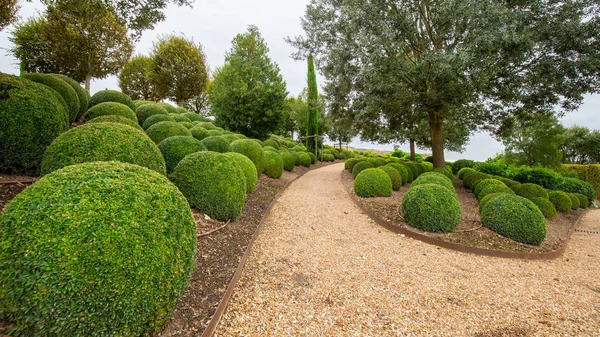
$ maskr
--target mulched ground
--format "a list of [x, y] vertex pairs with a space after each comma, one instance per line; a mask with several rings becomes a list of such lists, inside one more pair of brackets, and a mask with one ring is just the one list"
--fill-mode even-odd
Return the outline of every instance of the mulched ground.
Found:
[[[381, 218], [393, 224], [415, 232], [446, 241], [474, 247], [512, 252], [543, 253], [553, 251], [561, 247], [566, 240], [568, 232], [576, 223], [584, 211], [580, 209], [565, 215], [559, 212], [555, 218], [551, 220], [546, 219], [547, 225], [547, 235], [541, 246], [525, 245], [502, 236], [481, 225], [478, 207], [478, 201], [470, 190], [464, 187], [462, 181], [455, 177], [454, 185], [462, 210], [462, 221], [456, 231], [451, 233], [435, 233], [425, 232], [411, 226], [402, 218], [401, 213], [402, 198], [411, 184], [406, 184], [398, 191], [394, 191], [391, 198], [359, 198], [361, 204]], [[345, 188], [353, 194], [353, 179], [350, 172], [344, 170], [342, 177]]]

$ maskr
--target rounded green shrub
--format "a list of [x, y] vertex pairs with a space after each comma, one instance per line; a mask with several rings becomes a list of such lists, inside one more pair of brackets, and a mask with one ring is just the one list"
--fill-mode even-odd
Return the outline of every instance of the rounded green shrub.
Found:
[[[490, 193], [483, 196], [479, 202], [479, 211], [480, 213], [487, 203], [496, 197], [506, 194], [508, 194], [504, 192], [497, 192], [493, 193]], [[491, 186], [488, 188], [496, 188], [499, 186]], [[512, 195], [515, 195], [513, 191]]]
[[142, 127], [145, 131], [155, 124], [160, 122], [167, 121], [175, 122], [173, 118], [171, 116], [165, 115], [152, 115], [146, 119], [142, 126]]
[[201, 141], [206, 147], [208, 151], [210, 151], [222, 153], [230, 152], [231, 148], [229, 142], [224, 138], [220, 136], [208, 136], [210, 137], [203, 138]]
[[115, 162], [94, 162], [70, 166], [45, 176], [17, 196], [0, 216], [2, 259], [0, 271], [0, 306], [3, 316], [14, 322], [15, 335], [44, 336], [52, 335], [73, 336], [135, 336], [150, 335], [161, 330], [175, 309], [178, 301], [187, 288], [194, 266], [196, 254], [196, 227], [188, 203], [176, 187], [164, 176], [141, 166]]
[[349, 171], [351, 172], [355, 164], [365, 159], [358, 157], [355, 158], [351, 158], [346, 160], [344, 164], [344, 168]]
[[486, 187], [494, 185], [507, 187], [504, 183], [496, 179], [483, 179], [478, 182], [473, 191], [477, 199], [480, 199], [479, 195]]
[[148, 104], [154, 104], [157, 102], [146, 100], [133, 100], [134, 105], [136, 108], [136, 109], [140, 107], [141, 105]]
[[549, 199], [554, 205], [557, 211], [566, 214], [570, 211], [572, 206], [572, 202], [571, 199], [567, 193], [560, 191], [552, 191], [548, 193]]
[[293, 157], [295, 162], [295, 166], [300, 166], [301, 164], [301, 158], [298, 152], [294, 151], [289, 151], [289, 152]]
[[433, 172], [436, 172], [444, 174], [449, 180], [453, 182], [454, 181], [454, 177], [451, 169], [447, 167], [443, 167], [445, 168], [437, 168], [433, 169]]
[[46, 148], [58, 136], [69, 129], [69, 117], [67, 112], [54, 91], [41, 84], [14, 76], [0, 73], [0, 173], [38, 175], [43, 155]]
[[55, 76], [49, 74], [33, 73], [29, 73], [21, 76], [29, 80], [45, 85], [59, 94], [65, 102], [67, 110], [69, 113], [69, 121], [74, 122], [79, 114], [80, 106], [79, 98], [75, 90], [65, 81]]
[[272, 151], [278, 153], [280, 153], [278, 152], [280, 151], [275, 148], [271, 146], [263, 146], [263, 150], [266, 151]]
[[548, 193], [542, 186], [536, 184], [530, 183], [521, 184], [517, 191], [515, 191], [517, 195], [521, 196], [530, 200], [535, 197], [540, 197], [548, 199], [549, 198]]
[[508, 194], [515, 195], [515, 192], [511, 189], [504, 185], [490, 185], [485, 187], [479, 192], [478, 197], [477, 197], [480, 202], [488, 195], [498, 193], [504, 193]]
[[264, 151], [264, 173], [269, 177], [279, 179], [283, 173], [283, 160], [279, 154], [273, 151]]
[[580, 203], [580, 208], [587, 208], [589, 204], [589, 201], [585, 195], [578, 193], [574, 193], [575, 196], [579, 199]]
[[[354, 181], [354, 190], [357, 196], [365, 198], [374, 197], [388, 197], [392, 195], [392, 190], [393, 188], [390, 176], [387, 172], [380, 168], [368, 168], [361, 171], [356, 177]], [[387, 171], [394, 171], [398, 176], [398, 172], [393, 169], [394, 168], [387, 167]]]
[[369, 161], [365, 161], [362, 161], [355, 164], [352, 170], [352, 173], [354, 180], [358, 174], [362, 171], [368, 168], [374, 168], [373, 164]]
[[464, 159], [460, 159], [455, 161], [452, 165], [452, 170], [454, 174], [458, 174], [459, 171], [464, 168], [472, 168], [475, 166], [475, 162], [472, 160]]
[[[212, 123], [210, 122], [201, 122], [196, 125], [199, 126], [200, 126], [208, 130], [216, 130], [217, 127]], [[259, 141], [261, 144], [262, 146], [262, 142]]]
[[253, 192], [256, 186], [258, 179], [256, 168], [253, 162], [249, 158], [242, 154], [235, 152], [228, 152], [223, 154], [232, 159], [240, 168], [244, 175], [246, 186], [246, 193], [250, 193]]
[[49, 74], [61, 79], [71, 86], [75, 91], [78, 97], [79, 103], [79, 110], [77, 115], [76, 120], [79, 120], [88, 109], [89, 103], [91, 98], [87, 90], [82, 87], [78, 82], [64, 75], [58, 74]]
[[272, 139], [268, 139], [262, 142], [263, 146], [263, 147], [270, 146], [276, 149], [279, 149], [280, 145], [276, 140]]
[[580, 208], [580, 202], [578, 197], [572, 193], [568, 193], [566, 194], [570, 197], [572, 204], [571, 209], [574, 210], [576, 210]]
[[179, 114], [182, 112], [177, 109], [177, 108], [170, 104], [165, 102], [159, 102], [161, 103], [156, 103], [159, 105], [167, 111], [167, 113], [172, 114]]
[[439, 173], [428, 172], [419, 176], [417, 179], [412, 182], [411, 187], [412, 187], [424, 184], [436, 184], [444, 187], [448, 189], [455, 194], [455, 190], [453, 184], [449, 181], [447, 177]]
[[515, 183], [507, 184], [508, 187], [512, 189], [515, 193], [518, 193], [518, 191], [520, 188], [522, 184], [517, 182]]
[[210, 136], [221, 136], [222, 134], [222, 132], [215, 129], [210, 129], [212, 130], [208, 130], [209, 137]]
[[485, 204], [481, 211], [481, 221], [483, 225], [501, 235], [522, 243], [534, 245], [540, 245], [546, 237], [546, 224], [544, 216], [538, 207], [531, 201], [519, 196], [507, 194], [503, 194], [494, 198]]
[[450, 232], [456, 229], [460, 223], [461, 217], [461, 210], [460, 205], [454, 191], [452, 191], [445, 187], [437, 184], [424, 184], [416, 186], [412, 185], [404, 196], [402, 202], [402, 214], [406, 221], [412, 226], [428, 232]]
[[389, 176], [392, 183], [392, 188], [394, 191], [398, 191], [402, 185], [402, 178], [399, 172], [388, 164], [380, 167], [378, 168], [382, 170]]
[[86, 124], [93, 123], [116, 123], [130, 126], [141, 131], [145, 131], [139, 126], [139, 124], [132, 120], [128, 118], [122, 116], [114, 115], [104, 115], [92, 119], [87, 121]]
[[158, 144], [158, 147], [162, 154], [165, 160], [167, 173], [171, 173], [180, 161], [186, 156], [193, 153], [207, 150], [202, 142], [190, 136], [173, 136], [165, 139]]
[[300, 164], [305, 167], [310, 167], [311, 163], [311, 158], [307, 153], [303, 152], [301, 152], [300, 154], [299, 152], [300, 160]]
[[415, 162], [409, 161], [402, 161], [401, 164], [405, 166], [411, 171], [413, 179], [411, 181], [415, 180], [419, 175], [423, 173], [422, 167]]
[[311, 164], [315, 164], [316, 162], [316, 158], [315, 154], [311, 152], [307, 152], [307, 153], [311, 159]]
[[199, 140], [203, 140], [205, 138], [209, 137], [209, 135], [208, 130], [200, 126], [196, 125], [190, 129], [188, 130], [192, 133], [193, 137]]
[[469, 167], [464, 167], [458, 171], [457, 175], [459, 179], [464, 180], [464, 176], [468, 173], [471, 173], [476, 172], [475, 170]]
[[491, 177], [490, 175], [478, 172], [474, 171], [476, 172], [472, 172], [466, 173], [463, 177], [463, 182], [465, 187], [470, 189], [473, 190], [478, 182], [484, 179], [487, 179]]
[[257, 170], [257, 175], [259, 176], [263, 173], [264, 169], [264, 152], [261, 145], [254, 141], [250, 139], [242, 139], [232, 142], [230, 145], [231, 152], [235, 152], [240, 153], [248, 157], [254, 164]]
[[159, 105], [154, 103], [148, 103], [150, 104], [145, 104], [140, 106], [135, 110], [138, 121], [140, 125], [143, 125], [147, 118], [154, 115], [168, 115], [167, 111]]
[[117, 102], [125, 105], [129, 107], [133, 111], [137, 110], [136, 109], [135, 105], [129, 96], [119, 91], [114, 90], [110, 90], [102, 90], [97, 92], [91, 97], [89, 107], [90, 108], [98, 104], [106, 102]]
[[190, 123], [192, 122], [187, 122], [183, 121], [185, 122], [177, 122], [180, 124], [186, 127], [188, 130], [192, 128], [194, 126]]
[[181, 115], [187, 118], [191, 121], [196, 121], [203, 122], [207, 119], [206, 118], [196, 113], [190, 112], [184, 112], [186, 113], [182, 113]]
[[172, 121], [164, 121], [151, 125], [146, 131], [147, 135], [157, 144], [163, 141], [164, 139], [175, 136], [193, 136], [190, 132], [185, 126], [181, 125], [176, 122]]
[[220, 153], [209, 151], [201, 151], [189, 155], [182, 159], [176, 167], [170, 177], [190, 203], [199, 210], [212, 218], [220, 220], [236, 220], [242, 211], [246, 197], [246, 185], [243, 171], [233, 159]]
[[284, 151], [283, 150], [280, 154], [281, 157], [283, 161], [283, 166], [284, 170], [288, 171], [292, 171], [295, 166], [295, 160], [291, 153]]
[[422, 172], [429, 172], [433, 171], [434, 168], [432, 163], [425, 161], [424, 162], [418, 163], [418, 164], [422, 166], [423, 169]]
[[553, 203], [547, 199], [539, 197], [536, 197], [531, 200], [540, 210], [544, 216], [545, 218], [552, 219], [555, 217], [557, 212], [555, 207]]
[[173, 117], [173, 119], [177, 122], [187, 122], [191, 123], [191, 120], [188, 118], [180, 114], [169, 114], [169, 116]]
[[400, 173], [402, 181], [401, 180], [401, 185], [407, 184], [409, 176], [408, 175], [408, 170], [405, 166], [398, 163], [392, 163], [394, 162], [387, 164], [386, 166], [392, 167], [398, 171]]
[[567, 193], [579, 193], [583, 194], [587, 198], [589, 202], [596, 200], [596, 193], [592, 185], [589, 183], [576, 178], [562, 177], [560, 180], [558, 189]]
[[93, 123], [79, 126], [64, 133], [55, 139], [45, 152], [41, 167], [42, 176], [64, 167], [81, 163], [100, 161], [116, 161], [134, 164], [148, 168], [162, 174], [166, 174], [165, 162], [159, 149], [143, 132], [126, 125], [114, 123]]
[[137, 117], [134, 111], [128, 107], [120, 103], [116, 102], [104, 102], [95, 105], [92, 107], [85, 113], [84, 118], [86, 121], [100, 116], [111, 115], [121, 116], [132, 120], [138, 123]]

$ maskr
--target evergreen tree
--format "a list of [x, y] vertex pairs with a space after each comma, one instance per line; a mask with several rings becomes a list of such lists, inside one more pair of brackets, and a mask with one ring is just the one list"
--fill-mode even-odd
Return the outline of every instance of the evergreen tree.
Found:
[[308, 116], [307, 121], [306, 146], [310, 152], [316, 152], [319, 132], [318, 128], [319, 112], [318, 105], [319, 107], [318, 91], [314, 66], [313, 56], [309, 53], [308, 60], [308, 83], [307, 112]]

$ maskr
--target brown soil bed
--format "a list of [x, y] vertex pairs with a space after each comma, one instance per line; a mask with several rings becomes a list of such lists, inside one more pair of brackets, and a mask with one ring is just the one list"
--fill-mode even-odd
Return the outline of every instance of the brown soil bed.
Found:
[[[306, 173], [309, 169], [298, 165], [290, 172], [285, 171], [280, 179], [273, 179], [262, 175], [259, 179], [255, 190], [247, 196], [245, 206], [238, 221], [226, 224], [209, 218], [195, 209], [191, 209], [196, 220], [198, 240], [197, 245], [196, 267], [187, 290], [180, 300], [176, 309], [163, 331], [154, 336], [199, 336], [203, 332], [215, 311], [252, 237], [257, 229], [269, 206], [280, 191], [290, 182], [300, 175]], [[9, 184], [0, 184], [0, 210], [4, 209], [11, 199], [32, 183], [13, 183]], [[0, 336], [6, 336], [12, 326], [7, 320], [0, 320]], [[2, 175], [0, 181], [7, 182], [13, 180], [23, 181], [33, 177], [21, 177]], [[320, 168], [332, 163], [320, 163], [312, 165], [310, 169]]]
[[[547, 225], [547, 233], [546, 238], [540, 246], [534, 246], [520, 243], [500, 235], [481, 225], [477, 200], [472, 192], [463, 186], [463, 182], [455, 177], [454, 185], [462, 210], [462, 221], [456, 231], [451, 233], [437, 233], [425, 232], [411, 226], [402, 218], [401, 213], [402, 198], [411, 184], [406, 184], [398, 191], [394, 191], [392, 197], [386, 198], [357, 198], [362, 206], [382, 219], [405, 229], [445, 241], [479, 248], [512, 252], [541, 253], [551, 252], [560, 248], [566, 240], [569, 232], [585, 210], [580, 209], [566, 214], [558, 213], [553, 220], [546, 219]], [[346, 189], [353, 194], [353, 179], [350, 172], [344, 170], [342, 174], [342, 180]]]

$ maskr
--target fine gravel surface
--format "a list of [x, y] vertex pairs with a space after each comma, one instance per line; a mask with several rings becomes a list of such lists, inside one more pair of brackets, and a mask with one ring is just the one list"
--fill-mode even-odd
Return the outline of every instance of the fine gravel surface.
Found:
[[[574, 233], [563, 257], [550, 261], [530, 261], [503, 259], [464, 254], [436, 247], [392, 233], [378, 226], [358, 209], [348, 195], [341, 182], [342, 163], [309, 172], [291, 185], [281, 196], [262, 227], [244, 273], [215, 336], [600, 336], [600, 235], [583, 232]], [[600, 232], [600, 210], [591, 210], [583, 219], [577, 229]]]

